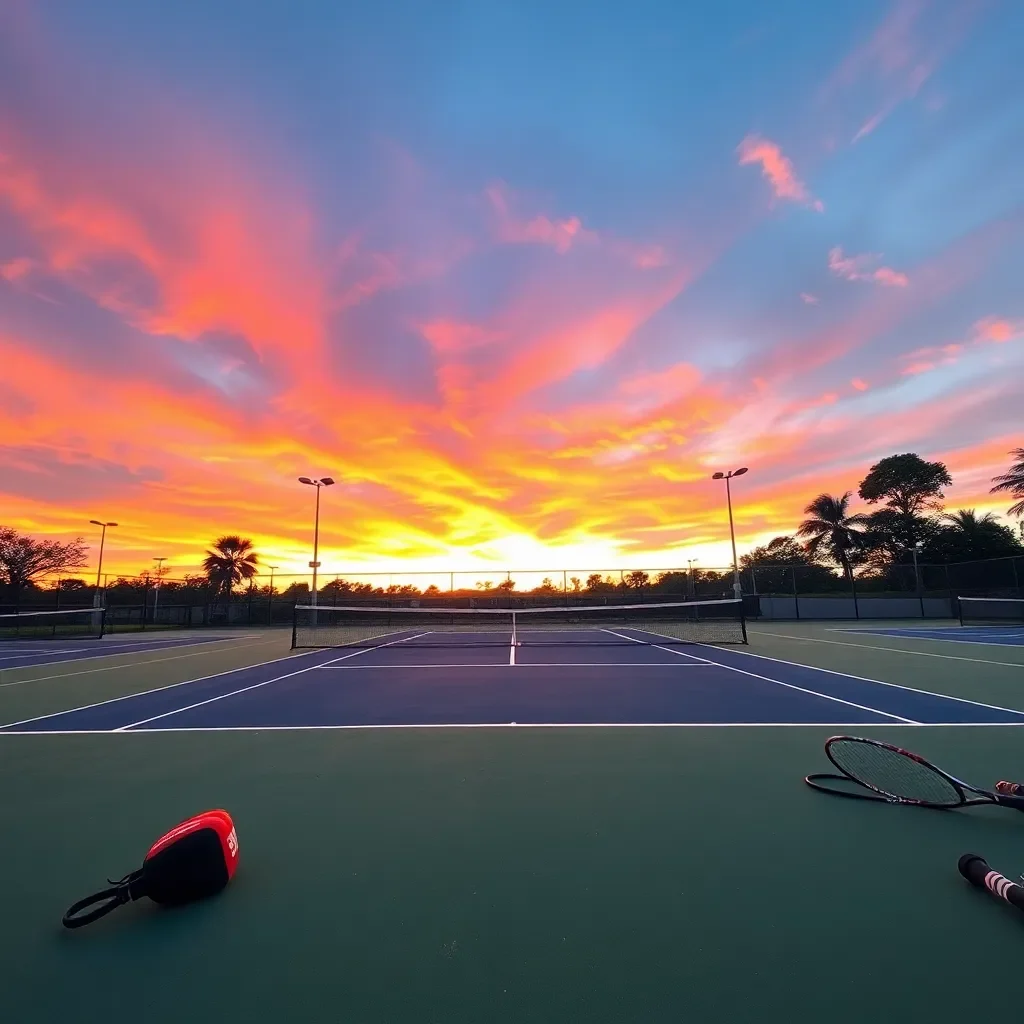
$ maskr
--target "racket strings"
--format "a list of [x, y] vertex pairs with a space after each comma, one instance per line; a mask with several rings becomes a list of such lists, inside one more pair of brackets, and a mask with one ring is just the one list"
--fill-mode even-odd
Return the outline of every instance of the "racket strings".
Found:
[[829, 747], [829, 757], [841, 770], [856, 780], [886, 795], [936, 805], [959, 805], [963, 798], [954, 785], [928, 765], [903, 752], [853, 740], [838, 740]]

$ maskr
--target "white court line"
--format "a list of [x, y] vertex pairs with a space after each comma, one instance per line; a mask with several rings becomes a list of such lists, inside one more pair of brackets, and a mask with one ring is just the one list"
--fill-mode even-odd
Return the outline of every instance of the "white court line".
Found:
[[158, 735], [172, 733], [202, 733], [328, 731], [467, 730], [578, 729], [667, 729], [752, 728], [856, 730], [869, 729], [999, 728], [1022, 729], [1024, 724], [997, 722], [951, 722], [947, 723], [899, 722], [749, 722], [557, 723], [411, 723], [396, 724], [280, 725], [140, 728], [127, 732], [120, 730], [29, 730], [6, 733], [15, 736], [67, 736]]
[[[276, 677], [253, 684], [188, 705], [119, 727], [114, 731], [127, 731], [137, 726], [142, 725], [240, 694], [314, 670], [321, 665], [313, 665]], [[333, 659], [323, 664], [328, 664], [356, 657], [374, 650], [379, 650], [380, 647], [362, 649]], [[392, 641], [382, 647], [417, 639], [421, 636], [428, 634], [424, 633], [400, 640]]]
[[[245, 671], [312, 654], [322, 654], [323, 650], [319, 650], [305, 651], [301, 654], [272, 659], [247, 666], [242, 666], [203, 676], [177, 682], [134, 693], [121, 695], [74, 708], [53, 712], [14, 722], [0, 724], [0, 735], [4, 729], [69, 714], [109, 704], [204, 681], [237, 672]], [[133, 663], [125, 667], [137, 667], [144, 663]], [[32, 682], [39, 680], [26, 680]]]
[[[41, 653], [51, 657], [58, 655], [77, 653], [87, 650], [87, 648], [77, 648], [79, 649], [59, 650], [47, 650], [43, 651], [26, 649], [10, 654], [6, 654], [0, 657], [0, 661], [12, 660], [20, 658], [32, 657]], [[30, 666], [16, 666], [19, 667], [32, 667]]]
[[[904, 723], [913, 724], [920, 724], [913, 720], [854, 702], [822, 693], [769, 677], [737, 668], [707, 659], [701, 659], [706, 661], [710, 664], [744, 675], [761, 680], [770, 682], [783, 687], [812, 695], [897, 720]], [[678, 652], [660, 645], [651, 644], [658, 649], [664, 650], [682, 657], [695, 657], [684, 652]], [[636, 643], [648, 643], [611, 630], [606, 630], [615, 635], [632, 640]], [[652, 635], [661, 635], [653, 632]]]
[[[122, 669], [146, 667], [150, 665], [193, 657], [202, 656], [210, 652], [202, 650], [185, 654], [139, 661], [133, 661], [110, 665], [101, 665], [88, 669], [71, 672], [0, 682], [0, 688], [3, 688], [59, 679], [64, 679], [86, 674], [105, 673]], [[256, 641], [251, 647], [277, 642], [276, 638], [272, 640]], [[86, 660], [98, 660], [96, 659], [69, 659], [63, 664], [72, 664]], [[37, 665], [17, 666], [17, 668], [29, 668], [46, 667], [46, 663]], [[305, 651], [301, 653], [313, 653], [310, 651]], [[139, 653], [154, 653], [148, 651]]]
[[[232, 642], [245, 639], [254, 639], [259, 634], [252, 634], [233, 638], [200, 639], [185, 643], [178, 643], [173, 648], [161, 647], [151, 647], [146, 651], [137, 652], [133, 650], [101, 650], [97, 647], [82, 648], [63, 652], [55, 651], [37, 652], [52, 656], [62, 653], [78, 653], [87, 652], [88, 656], [83, 658], [66, 659], [66, 664], [106, 657], [114, 657], [134, 653], [146, 653], [159, 651], [163, 649], [178, 649], [199, 646], [207, 646], [212, 643], [223, 642]], [[45, 667], [50, 663], [45, 660], [41, 660], [31, 664], [13, 666], [14, 669]], [[22, 680], [16, 682], [36, 681], [34, 680]], [[139, 646], [142, 642], [138, 642], [132, 646]], [[257, 641], [262, 644], [271, 641]], [[21, 652], [20, 656], [30, 652]], [[121, 666], [109, 666], [112, 668]], [[9, 683], [1, 685], [13, 685]]]
[[863, 649], [943, 659], [969, 662], [975, 664], [984, 664], [1016, 668], [1024, 670], [1024, 664], [1014, 663], [1005, 663], [991, 660], [911, 650], [851, 642], [776, 633], [770, 631], [748, 630], [752, 633], [764, 636], [775, 636], [794, 640], [854, 647], [859, 649]]
[[721, 667], [714, 663], [697, 660], [693, 662], [643, 662], [639, 663], [603, 662], [568, 663], [564, 662], [544, 663], [517, 662], [511, 666], [502, 662], [450, 664], [435, 663], [410, 665], [402, 664], [347, 665], [327, 664], [320, 667], [336, 671], [352, 671], [363, 670], [390, 671], [410, 669], [452, 669], [469, 668], [473, 669], [514, 667], [519, 668], [562, 668], [566, 667], [637, 668], [671, 668], [675, 669]]

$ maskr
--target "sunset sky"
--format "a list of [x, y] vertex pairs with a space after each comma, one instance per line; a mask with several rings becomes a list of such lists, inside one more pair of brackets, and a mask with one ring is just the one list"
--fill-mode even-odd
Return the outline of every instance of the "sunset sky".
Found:
[[99, 538], [89, 519], [118, 520], [108, 537], [107, 568], [135, 574], [159, 555], [184, 572], [219, 532], [251, 536], [265, 562], [299, 572], [310, 558], [313, 493], [295, 477], [333, 475], [320, 520], [323, 571], [507, 568], [645, 568], [730, 562], [724, 489], [711, 472], [749, 465], [735, 492], [740, 551], [793, 528], [818, 492], [854, 490], [872, 461], [903, 450], [946, 461], [954, 478], [948, 504], [1004, 512], [1012, 499], [987, 492], [1024, 433], [1024, 3], [947, 0], [720, 2], [533, 0], [140, 3], [136, 0], [0, 0], [0, 521], [39, 536]]

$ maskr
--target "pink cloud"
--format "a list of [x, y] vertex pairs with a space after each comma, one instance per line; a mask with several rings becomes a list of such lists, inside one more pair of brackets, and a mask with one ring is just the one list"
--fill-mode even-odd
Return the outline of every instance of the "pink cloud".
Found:
[[461, 353], [490, 344], [500, 337], [498, 333], [476, 324], [445, 320], [422, 324], [419, 329], [437, 353], [451, 354]]
[[597, 233], [583, 227], [581, 220], [575, 216], [562, 220], [553, 220], [542, 214], [526, 220], [517, 218], [511, 210], [506, 187], [499, 183], [487, 187], [485, 193], [497, 218], [497, 236], [499, 241], [506, 244], [538, 244], [550, 246], [560, 253], [565, 253], [577, 243], [592, 243], [598, 240]]
[[908, 275], [885, 266], [872, 267], [881, 257], [874, 254], [863, 254], [847, 257], [840, 246], [830, 249], [828, 263], [829, 269], [838, 276], [851, 281], [874, 281], [886, 287], [906, 287], [909, 283]]
[[12, 260], [4, 264], [0, 264], [0, 276], [9, 282], [13, 283], [19, 281], [24, 278], [34, 269], [35, 265], [34, 261], [24, 257], [20, 257]]
[[945, 345], [937, 346], [923, 347], [906, 354], [903, 358], [910, 361], [901, 372], [905, 376], [910, 376], [928, 372], [942, 366], [955, 364], [963, 350], [963, 345], [958, 343], [950, 343]]
[[659, 405], [693, 390], [700, 384], [701, 376], [697, 368], [687, 363], [678, 363], [664, 370], [642, 374], [625, 379], [618, 388], [623, 395], [647, 400]]
[[851, 140], [854, 144], [872, 133], [903, 103], [915, 99], [946, 57], [965, 37], [969, 23], [981, 5], [966, 3], [929, 6], [928, 0], [896, 0], [890, 11], [868, 39], [850, 51], [822, 88], [819, 99], [826, 102], [843, 93], [845, 106], [855, 102], [874, 111], [863, 119]]
[[853, 378], [850, 382], [851, 386], [856, 390], [862, 392], [868, 390], [868, 385], [862, 378]]
[[995, 317], [986, 317], [973, 325], [973, 341], [977, 344], [992, 343], [1001, 344], [1024, 337], [1024, 320], [1018, 321], [1012, 321]]
[[818, 297], [806, 292], [801, 292], [800, 295], [801, 300], [806, 304], [811, 305], [815, 305], [819, 303]]
[[806, 186], [796, 175], [790, 160], [784, 156], [779, 146], [775, 143], [756, 135], [747, 135], [737, 148], [740, 165], [759, 164], [764, 178], [769, 182], [776, 198], [797, 202], [819, 212], [825, 209], [823, 203], [811, 195]]

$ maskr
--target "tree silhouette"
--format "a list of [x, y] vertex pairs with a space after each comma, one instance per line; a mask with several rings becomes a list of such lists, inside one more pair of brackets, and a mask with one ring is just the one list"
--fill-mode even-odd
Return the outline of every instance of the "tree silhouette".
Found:
[[995, 485], [991, 489], [990, 493], [1009, 492], [1011, 496], [1019, 500], [1007, 510], [1007, 515], [1024, 516], [1024, 447], [1012, 450], [1010, 454], [1014, 456], [1015, 460], [1008, 472], [994, 477], [993, 481]]
[[10, 586], [16, 603], [22, 589], [41, 575], [83, 567], [86, 563], [87, 546], [81, 537], [66, 543], [49, 540], [36, 540], [11, 528], [0, 526], [0, 581]]
[[974, 509], [961, 509], [943, 516], [943, 523], [929, 538], [924, 549], [924, 560], [939, 562], [964, 562], [974, 560], [1008, 557], [1020, 554], [1024, 550], [1011, 529], [1000, 523], [991, 512], [979, 517]]
[[212, 546], [212, 550], [208, 550], [202, 564], [210, 583], [219, 595], [227, 598], [235, 585], [256, 575], [258, 571], [258, 557], [254, 551], [252, 541], [237, 535], [226, 535], [217, 539]]
[[888, 507], [908, 518], [921, 515], [930, 510], [937, 510], [943, 496], [942, 487], [951, 485], [952, 480], [946, 466], [941, 462], [928, 462], [912, 452], [884, 458], [872, 466], [864, 480], [860, 483], [858, 495], [870, 505], [884, 500]]
[[849, 505], [852, 492], [847, 491], [840, 498], [825, 493], [821, 494], [806, 506], [804, 511], [810, 517], [802, 522], [797, 530], [797, 535], [806, 538], [806, 551], [813, 556], [820, 552], [826, 554], [840, 564], [847, 579], [852, 581], [853, 576], [851, 555], [864, 544], [864, 529], [868, 523], [868, 517], [862, 514], [849, 514]]

